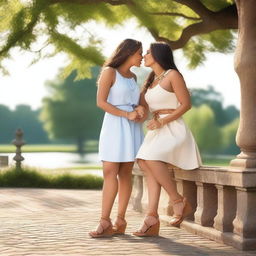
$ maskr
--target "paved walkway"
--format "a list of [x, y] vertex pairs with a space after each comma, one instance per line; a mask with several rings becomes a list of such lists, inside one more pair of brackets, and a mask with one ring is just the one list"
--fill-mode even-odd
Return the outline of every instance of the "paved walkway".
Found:
[[132, 236], [131, 232], [135, 230], [141, 223], [143, 216], [139, 213], [133, 211], [130, 206], [127, 214], [128, 226], [126, 235], [117, 237], [96, 239], [91, 239], [88, 235], [88, 231], [92, 229], [96, 226], [100, 213], [100, 200], [101, 192], [90, 190], [67, 190], [45, 189], [0, 189], [0, 256], [28, 256], [59, 255], [80, 256], [102, 255], [106, 256], [111, 255], [133, 255], [131, 256], [152, 255], [157, 256], [164, 255], [197, 256], [238, 256], [242, 255], [247, 256], [256, 255], [256, 252], [241, 252], [228, 246], [224, 245], [190, 234], [183, 230], [162, 225], [159, 237], [149, 238], [140, 238]]

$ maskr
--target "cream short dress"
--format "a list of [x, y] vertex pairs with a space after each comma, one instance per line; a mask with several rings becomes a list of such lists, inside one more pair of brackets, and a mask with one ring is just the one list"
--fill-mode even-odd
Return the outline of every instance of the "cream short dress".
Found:
[[[202, 165], [200, 154], [197, 145], [191, 132], [185, 123], [182, 117], [170, 122], [158, 129], [148, 131], [136, 157], [138, 159], [162, 161], [183, 169], [189, 170], [197, 168]], [[176, 109], [180, 104], [174, 92], [170, 92], [166, 90], [158, 83], [157, 85], [150, 89], [148, 89], [145, 95], [145, 99], [149, 107], [150, 113], [161, 109]], [[161, 114], [160, 117], [161, 118], [169, 114]]]

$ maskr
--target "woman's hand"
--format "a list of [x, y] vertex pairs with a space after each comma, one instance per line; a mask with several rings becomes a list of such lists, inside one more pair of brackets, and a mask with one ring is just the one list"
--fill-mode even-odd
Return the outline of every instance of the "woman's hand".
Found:
[[133, 121], [136, 119], [137, 119], [138, 115], [137, 111], [135, 110], [131, 112], [127, 112], [127, 119]]
[[162, 119], [154, 120], [156, 119], [152, 119], [150, 120], [149, 120], [147, 124], [147, 128], [150, 130], [153, 130], [161, 128], [164, 124], [162, 121], [164, 120]]
[[143, 117], [145, 113], [145, 109], [142, 105], [138, 105], [135, 109], [135, 110], [138, 114], [139, 118], [143, 118]]

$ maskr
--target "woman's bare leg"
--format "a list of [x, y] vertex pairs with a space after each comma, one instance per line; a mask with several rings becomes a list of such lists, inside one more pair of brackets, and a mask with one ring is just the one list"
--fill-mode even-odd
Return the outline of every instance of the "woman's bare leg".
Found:
[[138, 160], [138, 163], [141, 169], [144, 171], [148, 187], [148, 206], [147, 213], [149, 214], [153, 214], [158, 215], [158, 206], [160, 197], [161, 187], [160, 185], [152, 174], [151, 171], [147, 165], [145, 160], [140, 160], [142, 159]]
[[118, 163], [109, 162], [103, 161], [103, 172], [104, 180], [102, 192], [102, 201], [101, 218], [99, 223], [95, 230], [94, 230], [88, 233], [93, 237], [97, 237], [100, 234], [104, 234], [104, 231], [108, 229], [108, 228], [111, 224], [110, 217], [110, 215], [113, 205], [118, 189], [117, 172], [118, 174], [120, 164]]
[[113, 204], [117, 194], [118, 188], [118, 184], [117, 175], [119, 171], [120, 165], [120, 163], [108, 162], [104, 161], [103, 164], [103, 172], [104, 180], [102, 194], [102, 218], [109, 219]]
[[132, 170], [134, 163], [135, 162], [123, 162], [125, 163], [120, 163], [120, 166], [118, 174], [118, 216], [119, 216], [124, 219], [127, 208], [131, 194], [132, 190]]
[[[178, 193], [176, 183], [170, 175], [170, 171], [168, 170], [168, 166], [165, 162], [148, 160], [147, 159], [146, 163], [152, 174], [159, 184], [165, 189], [169, 196], [171, 201], [173, 202], [178, 199], [182, 199], [182, 196]], [[178, 215], [182, 214], [183, 208], [184, 206], [182, 202], [175, 204], [174, 210], [176, 215]]]
[[[148, 228], [148, 227], [153, 225], [157, 223], [158, 221], [158, 206], [160, 197], [161, 187], [160, 185], [152, 174], [151, 171], [147, 165], [145, 160], [139, 159], [138, 164], [145, 174], [147, 184], [148, 188], [148, 207], [146, 217], [140, 229], [139, 228], [140, 232], [144, 233]], [[147, 225], [144, 225], [146, 221]]]

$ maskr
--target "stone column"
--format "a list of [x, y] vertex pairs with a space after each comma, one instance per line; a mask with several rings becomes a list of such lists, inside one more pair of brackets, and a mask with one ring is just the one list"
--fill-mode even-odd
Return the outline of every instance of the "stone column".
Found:
[[216, 189], [213, 185], [200, 182], [196, 182], [197, 188], [197, 207], [194, 217], [195, 215], [195, 223], [196, 223], [203, 226], [207, 226], [211, 227], [213, 224], [214, 217], [216, 216], [217, 210], [217, 193]]
[[133, 190], [135, 189], [134, 195], [132, 199], [133, 209], [136, 211], [142, 212], [142, 205], [143, 187], [143, 176], [135, 175], [133, 177]]
[[178, 192], [182, 195], [187, 198], [188, 201], [191, 205], [193, 209], [193, 213], [187, 217], [188, 219], [193, 220], [194, 218], [194, 212], [196, 211], [197, 203], [197, 188], [194, 182], [188, 181], [183, 180], [179, 179], [176, 178]]
[[218, 205], [217, 214], [215, 218], [214, 219], [214, 228], [222, 232], [228, 232], [228, 231], [232, 232], [233, 230], [233, 225], [232, 223], [235, 217], [236, 213], [236, 192], [234, 188], [229, 187], [221, 185], [215, 185], [218, 191]]
[[238, 235], [243, 238], [254, 238], [255, 240], [255, 249], [256, 247], [256, 188], [246, 188], [236, 187], [237, 193], [237, 209], [236, 216], [233, 222], [234, 228], [234, 232]]
[[238, 11], [238, 24], [239, 30], [237, 47], [235, 53], [235, 69], [240, 79], [241, 93], [241, 107], [239, 128], [237, 132], [236, 141], [242, 152], [237, 157], [237, 158], [231, 161], [230, 165], [234, 167], [238, 167], [239, 169], [256, 168], [256, 91], [256, 32], [255, 25], [256, 23], [255, 0], [236, 0], [236, 3]]

